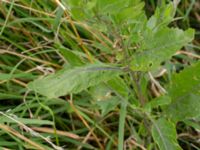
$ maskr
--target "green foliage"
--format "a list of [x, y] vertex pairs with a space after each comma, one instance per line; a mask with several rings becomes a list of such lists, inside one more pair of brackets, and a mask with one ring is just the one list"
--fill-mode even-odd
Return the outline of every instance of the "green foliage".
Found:
[[122, 74], [122, 70], [119, 68], [113, 68], [107, 65], [101, 64], [95, 64], [91, 65], [87, 65], [82, 67], [77, 67], [70, 69], [67, 68], [62, 70], [55, 74], [50, 75], [41, 79], [38, 79], [28, 84], [29, 89], [39, 93], [50, 98], [54, 98], [68, 94], [77, 93], [81, 92], [89, 87], [96, 85], [102, 82], [105, 82], [114, 77], [118, 75]]
[[[176, 6], [172, 3], [166, 4], [164, 3], [156, 9], [155, 14], [148, 19], [143, 11], [144, 3], [137, 0], [123, 0], [115, 1], [111, 0], [91, 1], [78, 0], [76, 1], [70, 0], [66, 3], [69, 6], [70, 12], [73, 18], [79, 21], [83, 21], [87, 23], [92, 27], [97, 27], [101, 32], [104, 27], [103, 32], [112, 37], [117, 39], [124, 44], [122, 48], [129, 47], [125, 53], [129, 53], [128, 58], [124, 63], [129, 64], [131, 71], [140, 71], [144, 72], [157, 69], [161, 64], [163, 62], [170, 59], [173, 55], [178, 50], [194, 39], [194, 29], [189, 29], [185, 31], [177, 28], [171, 28], [167, 26], [174, 18]], [[91, 87], [89, 91], [94, 100], [98, 100], [95, 103], [101, 111], [102, 116], [104, 116], [115, 109], [121, 101], [122, 106], [124, 106], [123, 101], [128, 99], [129, 90], [127, 84], [118, 75], [126, 75], [120, 68], [116, 69], [112, 69], [109, 65], [100, 64], [84, 65], [84, 61], [79, 56], [68, 49], [61, 46], [57, 46], [60, 52], [72, 68], [63, 69], [57, 73], [34, 81], [28, 84], [29, 89], [48, 97], [51, 98], [63, 96], [69, 94], [74, 94], [79, 93]], [[195, 90], [193, 88], [199, 89], [198, 74], [197, 67], [190, 71], [185, 71], [172, 79], [172, 84], [168, 96], [163, 96], [153, 99], [144, 106], [144, 110], [149, 113], [153, 112], [153, 109], [161, 107], [165, 108], [165, 112], [172, 120], [182, 120], [196, 116], [200, 113], [198, 107], [198, 95], [190, 93]], [[152, 134], [154, 139], [161, 150], [174, 149], [180, 149], [177, 143], [175, 125], [161, 117], [160, 119], [153, 123]], [[124, 135], [123, 131], [126, 111], [127, 107], [122, 107], [120, 113], [120, 120], [123, 121], [119, 125], [119, 149], [122, 149], [123, 145], [123, 139]], [[136, 52], [131, 52], [129, 46], [137, 46]], [[123, 57], [121, 55], [117, 61], [122, 61]], [[136, 95], [140, 98], [138, 92], [141, 90], [136, 90]], [[115, 96], [111, 95], [113, 91], [117, 95]], [[123, 40], [121, 36], [128, 36]], [[133, 84], [135, 89], [137, 88], [137, 84]], [[98, 42], [98, 47], [103, 48]], [[190, 95], [185, 95], [187, 91]], [[59, 11], [57, 20], [59, 16]]]
[[136, 71], [146, 71], [157, 68], [161, 63], [162, 62], [168, 59], [178, 50], [193, 39], [194, 35], [194, 30], [190, 29], [184, 32], [183, 31], [179, 29], [175, 29], [166, 27], [159, 30], [155, 32], [149, 31], [146, 32], [143, 38], [145, 39], [141, 42], [141, 47], [139, 52], [133, 55], [131, 63], [131, 68]]
[[[73, 18], [79, 20], [88, 22], [90, 25], [99, 28], [103, 27], [107, 33], [110, 29], [117, 26], [120, 27], [128, 24], [132, 24], [132, 22], [137, 21], [137, 17], [144, 13], [143, 12], [144, 3], [139, 0], [116, 0], [118, 1], [112, 0], [100, 0], [102, 1], [96, 0], [89, 1], [79, 0], [75, 2], [73, 1], [75, 0], [69, 0], [66, 5], [69, 5], [71, 12]], [[109, 26], [106, 25], [109, 24]]]
[[147, 112], [153, 110], [153, 108], [159, 108], [157, 107], [167, 105], [171, 103], [171, 97], [169, 96], [163, 95], [165, 96], [161, 96], [151, 100], [151, 101], [144, 106], [144, 107]]
[[157, 7], [157, 10], [156, 8], [155, 12], [153, 16], [152, 15], [147, 24], [147, 25], [149, 29], [153, 29], [156, 30], [160, 28], [165, 27], [173, 20], [175, 13], [176, 9], [174, 5], [172, 4], [174, 3], [170, 3], [167, 5], [166, 6], [164, 2], [163, 5], [161, 7]]
[[[26, 124], [37, 125], [53, 125], [53, 122], [48, 120], [44, 120], [34, 119], [18, 118], [16, 118], [16, 120], [22, 123], [28, 125]], [[15, 123], [15, 121], [8, 119], [10, 118], [4, 117], [1, 116], [0, 119], [0, 123]]]
[[124, 137], [125, 125], [126, 117], [127, 109], [127, 105], [126, 101], [125, 101], [121, 103], [121, 106], [119, 114], [120, 114], [119, 123], [118, 133], [119, 133], [118, 137], [118, 141], [119, 145], [118, 146], [118, 150], [122, 150], [124, 146]]
[[90, 88], [89, 91], [95, 102], [95, 104], [97, 104], [101, 110], [101, 115], [104, 116], [109, 113], [109, 112], [114, 110], [118, 104], [119, 104], [120, 100], [117, 96], [113, 96], [112, 94], [113, 90], [110, 88], [109, 87], [109, 86], [104, 83], [103, 83], [101, 84], [100, 84], [96, 86]]
[[[187, 0], [179, 4], [177, 12], [177, 0], [172, 2], [168, 0], [162, 1], [122, 0], [62, 0], [58, 1], [40, 0], [31, 1], [27, 0], [13, 1], [3, 1], [0, 6], [0, 127], [0, 149], [51, 149], [62, 150], [63, 144], [65, 149], [137, 149], [160, 150], [180, 150], [182, 145], [194, 150], [199, 146], [198, 139], [192, 135], [198, 133], [200, 117], [200, 63], [196, 61], [199, 57], [199, 45], [190, 44], [194, 38], [199, 36], [198, 30], [196, 36], [194, 29], [190, 28], [189, 23], [197, 19], [188, 20], [192, 6], [197, 7], [194, 0], [191, 4]], [[187, 25], [180, 25], [183, 20], [187, 20]], [[192, 17], [197, 16], [198, 12], [193, 12]], [[185, 3], [189, 8], [185, 13]], [[193, 27], [197, 26], [198, 22], [194, 21]], [[182, 138], [188, 134], [188, 138]], [[198, 43], [198, 39], [194, 43]], [[174, 18], [181, 15], [179, 18]]]
[[154, 122], [152, 130], [152, 135], [154, 139], [158, 145], [160, 150], [181, 150], [181, 149], [177, 142], [176, 138], [177, 138], [175, 126], [172, 122], [165, 120], [167, 119], [162, 118]]
[[173, 75], [171, 83], [169, 87], [169, 93], [172, 98], [172, 103], [165, 109], [166, 114], [174, 120], [177, 121], [193, 118], [199, 116], [200, 116], [200, 90], [199, 92], [200, 86], [200, 64], [199, 62], [182, 71], [181, 73]]
[[96, 104], [100, 107], [102, 116], [104, 116], [109, 113], [109, 112], [114, 110], [119, 103], [120, 101], [118, 98], [114, 97], [110, 98], [105, 99], [107, 100], [101, 100], [96, 102]]
[[118, 76], [114, 78], [112, 78], [112, 79], [108, 81], [108, 86], [117, 94], [123, 98], [127, 99], [128, 97], [128, 93], [129, 93], [128, 89], [129, 90], [126, 84], [123, 79]]
[[69, 49], [66, 48], [61, 46], [55, 46], [58, 47], [59, 51], [68, 63], [69, 65], [74, 66], [79, 66], [84, 65], [83, 61], [82, 61], [78, 55], [78, 54], [75, 53]]

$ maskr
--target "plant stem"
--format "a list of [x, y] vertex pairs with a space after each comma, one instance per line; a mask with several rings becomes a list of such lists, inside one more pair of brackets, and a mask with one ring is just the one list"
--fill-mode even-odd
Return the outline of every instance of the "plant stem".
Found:
[[131, 76], [133, 86], [136, 94], [139, 100], [142, 107], [145, 105], [146, 101], [145, 97], [143, 95], [140, 84], [140, 78], [136, 76], [138, 75], [136, 74], [137, 72], [130, 71], [130, 78]]

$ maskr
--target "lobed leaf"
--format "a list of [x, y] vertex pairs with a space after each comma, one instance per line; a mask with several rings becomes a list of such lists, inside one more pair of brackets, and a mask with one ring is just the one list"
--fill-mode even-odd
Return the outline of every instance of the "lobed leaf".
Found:
[[168, 59], [178, 50], [189, 42], [191, 42], [194, 36], [194, 31], [193, 29], [189, 29], [185, 32], [179, 29], [175, 28], [164, 28], [154, 33], [153, 31], [149, 31], [144, 34], [144, 39], [141, 45], [140, 51], [135, 54], [132, 58], [131, 64], [131, 68], [136, 71], [148, 71], [157, 67], [164, 61]]
[[154, 29], [155, 30], [160, 28], [165, 27], [173, 20], [175, 13], [175, 9], [176, 9], [173, 3], [174, 2], [171, 2], [167, 5], [166, 6], [164, 2], [163, 5], [161, 7], [157, 7], [154, 15], [149, 19], [147, 23], [147, 27], [150, 29]]

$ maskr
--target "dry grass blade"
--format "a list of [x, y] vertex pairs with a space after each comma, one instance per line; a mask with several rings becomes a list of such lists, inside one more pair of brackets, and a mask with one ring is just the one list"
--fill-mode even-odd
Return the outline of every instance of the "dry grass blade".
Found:
[[91, 133], [94, 137], [101, 150], [105, 149], [104, 148], [100, 142], [98, 138], [95, 133], [94, 133], [92, 129], [88, 124], [85, 119], [81, 116], [79, 112], [74, 105], [72, 101], [70, 101], [70, 104], [72, 108], [75, 112], [77, 115], [88, 129], [92, 132]]
[[82, 40], [76, 28], [74, 23], [71, 18], [71, 17], [67, 11], [67, 10], [63, 4], [62, 6], [62, 4], [59, 0], [55, 0], [55, 1], [59, 7], [60, 6], [65, 12], [65, 16], [66, 15], [73, 30], [77, 38], [78, 43], [86, 54], [88, 59], [92, 64], [93, 62], [93, 61], [92, 57], [90, 53], [84, 45]]
[[[13, 5], [18, 7], [32, 11], [36, 13], [42, 14], [47, 16], [54, 17], [55, 17], [55, 15], [41, 11], [34, 9], [33, 8], [22, 5], [15, 3]], [[10, 4], [11, 2], [7, 0], [2, 0], [2, 2]]]
[[12, 149], [4, 148], [4, 146], [2, 150], [10, 150]]
[[26, 137], [19, 133], [17, 131], [10, 127], [6, 125], [0, 124], [0, 128], [5, 131], [8, 132], [21, 139], [33, 146], [39, 150], [45, 150], [45, 148], [39, 145], [33, 141], [32, 141]]
[[[56, 133], [59, 135], [68, 137], [74, 139], [79, 140], [83, 138], [75, 134], [68, 132], [64, 131], [56, 130]], [[45, 127], [33, 127], [30, 129], [33, 129], [35, 131], [47, 133], [51, 133], [54, 134], [55, 133], [54, 129]]]
[[[174, 145], [190, 149], [198, 149], [199, 143], [199, 120], [195, 118], [199, 114], [200, 98], [198, 91], [200, 67], [195, 65], [200, 59], [200, 29], [198, 25], [200, 20], [200, 3], [195, 0], [171, 0], [160, 1], [147, 0], [48, 0], [0, 0], [0, 136], [0, 149], [6, 150], [13, 149], [36, 149], [40, 150], [49, 149], [61, 150], [66, 149], [90, 149], [109, 150], [136, 149], [140, 150], [155, 149], [172, 149]], [[181, 119], [188, 117], [187, 121]], [[172, 120], [177, 118], [177, 122]]]
[[[94, 128], [91, 130], [90, 131], [87, 135], [82, 142], [82, 143], [86, 143], [87, 141], [90, 137], [94, 129]], [[77, 150], [81, 150], [82, 146], [80, 145], [77, 149]]]
[[195, 58], [200, 59], [200, 55], [189, 52], [181, 50], [182, 51], [178, 51], [175, 55], [183, 54], [188, 56], [191, 57]]
[[14, 52], [8, 50], [0, 49], [0, 54], [9, 54], [13, 55], [26, 59], [30, 60], [44, 64], [53, 66], [57, 68], [61, 68], [61, 66], [50, 62], [46, 61], [36, 58], [29, 56], [28, 56]]

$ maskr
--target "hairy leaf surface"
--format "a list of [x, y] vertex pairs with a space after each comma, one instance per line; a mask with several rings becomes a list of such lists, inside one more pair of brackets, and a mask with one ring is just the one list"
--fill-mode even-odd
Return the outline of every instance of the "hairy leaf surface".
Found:
[[81, 67], [77, 67], [70, 69], [64, 69], [55, 74], [50, 75], [41, 79], [38, 79], [28, 84], [29, 89], [34, 90], [34, 91], [39, 93], [50, 98], [54, 98], [65, 95], [71, 93], [77, 93], [88, 88], [88, 87], [96, 85], [100, 83], [100, 82], [107, 81], [118, 75], [122, 73], [122, 69], [121, 71], [120, 68], [112, 67], [102, 64], [91, 64], [93, 65], [88, 65]]

